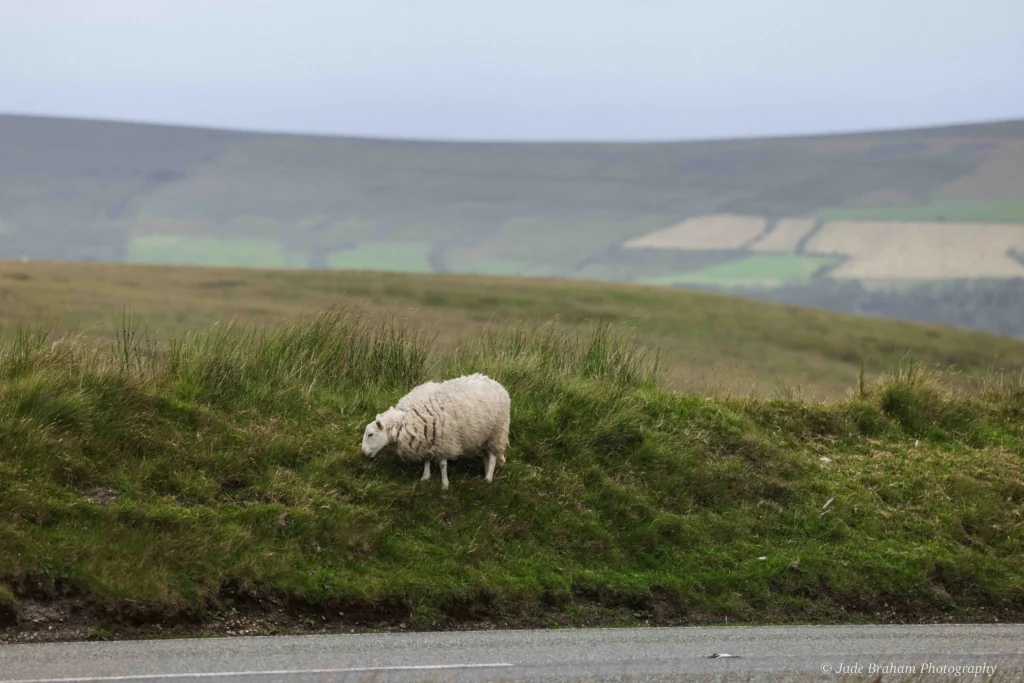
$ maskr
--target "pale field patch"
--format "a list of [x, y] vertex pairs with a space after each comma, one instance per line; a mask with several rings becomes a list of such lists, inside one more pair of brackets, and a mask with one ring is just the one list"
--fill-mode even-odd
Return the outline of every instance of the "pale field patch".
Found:
[[799, 218], [786, 218], [779, 220], [773, 229], [750, 246], [751, 251], [762, 252], [779, 252], [786, 253], [793, 252], [801, 239], [812, 229], [815, 223], [815, 219]]
[[847, 279], [933, 280], [967, 278], [1007, 278], [1024, 277], [1024, 266], [1009, 255], [1011, 251], [1024, 251], [1024, 225], [991, 223], [840, 221], [827, 223], [805, 246], [808, 254], [846, 255], [849, 259], [831, 272], [833, 277]]
[[688, 219], [682, 223], [641, 236], [625, 243], [626, 248], [641, 248], [690, 251], [719, 250], [733, 250], [742, 248], [764, 232], [766, 222], [763, 217], [728, 214], [711, 214]]

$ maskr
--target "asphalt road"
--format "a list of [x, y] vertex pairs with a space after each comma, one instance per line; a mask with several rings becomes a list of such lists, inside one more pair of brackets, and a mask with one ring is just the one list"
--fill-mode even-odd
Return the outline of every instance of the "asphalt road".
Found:
[[[685, 678], [755, 680], [835, 680], [874, 677], [873, 665], [915, 667], [907, 674], [933, 674], [925, 678], [959, 680], [1024, 679], [1024, 629], [1024, 625], [662, 628], [450, 632], [34, 644], [0, 646], [0, 683], [66, 683], [120, 681], [192, 683], [324, 683], [331, 681], [553, 681], [558, 680], [627, 681], [681, 680]], [[885, 675], [889, 681], [902, 676]]]

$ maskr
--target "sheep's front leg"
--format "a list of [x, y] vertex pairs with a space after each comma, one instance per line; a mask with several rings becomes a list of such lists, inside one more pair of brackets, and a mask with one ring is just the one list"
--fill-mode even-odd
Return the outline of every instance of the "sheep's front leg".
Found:
[[486, 473], [485, 478], [488, 483], [492, 482], [496, 463], [496, 455], [492, 453], [488, 453], [486, 463]]
[[449, 480], [447, 474], [447, 460], [442, 458], [439, 462], [440, 469], [442, 485], [442, 489], [449, 489]]
[[424, 462], [423, 473], [420, 481], [428, 481], [431, 477], [431, 462], [428, 458]]

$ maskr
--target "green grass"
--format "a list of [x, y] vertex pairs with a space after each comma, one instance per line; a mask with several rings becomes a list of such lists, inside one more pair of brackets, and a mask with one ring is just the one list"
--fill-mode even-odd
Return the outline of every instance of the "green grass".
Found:
[[786, 255], [755, 255], [694, 272], [671, 276], [652, 278], [644, 280], [644, 284], [670, 285], [707, 284], [728, 287], [738, 286], [753, 287], [771, 287], [794, 281], [808, 278], [822, 267], [836, 263], [836, 259], [829, 257], [817, 257]]
[[362, 244], [350, 250], [332, 252], [328, 258], [328, 265], [335, 269], [390, 271], [424, 273], [432, 271], [428, 258], [431, 247], [430, 243], [414, 242], [371, 242]]
[[819, 212], [818, 218], [828, 221], [846, 220], [899, 221], [913, 222], [922, 221], [974, 222], [1024, 223], [1024, 202], [941, 202], [933, 204], [914, 206], [874, 207], [839, 209], [831, 209]]
[[129, 263], [205, 266], [264, 267], [284, 268], [289, 267], [301, 268], [306, 266], [305, 257], [287, 253], [275, 241], [260, 239], [224, 238], [205, 236], [150, 235], [132, 237], [126, 259]]
[[[456, 350], [441, 350], [416, 328], [335, 310], [278, 328], [219, 326], [160, 344], [147, 343], [131, 320], [121, 322], [116, 343], [99, 347], [74, 336], [56, 341], [28, 329], [8, 337], [0, 352], [0, 594], [14, 612], [19, 601], [73, 597], [95, 613], [145, 624], [177, 616], [206, 620], [241, 600], [274, 599], [343, 617], [429, 628], [484, 620], [516, 624], [877, 621], [955, 618], [982, 620], [1024, 613], [1024, 476], [1024, 379], [1007, 377], [955, 394], [914, 363], [836, 403], [710, 398], [666, 391], [654, 359], [616, 327], [579, 328], [557, 324], [496, 327]], [[360, 430], [372, 416], [422, 380], [478, 371], [506, 384], [513, 400], [509, 463], [488, 486], [477, 462], [458, 462], [451, 467], [452, 488], [418, 482], [419, 469], [386, 457], [371, 463], [358, 452]]]
[[454, 273], [501, 276], [513, 276], [542, 277], [551, 275], [551, 268], [544, 265], [533, 264], [520, 260], [513, 260], [478, 255], [460, 259], [457, 263], [453, 263], [450, 269]]
[[664, 228], [672, 224], [673, 220], [670, 216], [658, 215], [642, 215], [630, 220], [609, 220], [601, 217], [575, 218], [554, 218], [532, 217], [504, 221], [494, 232], [488, 232], [480, 241], [479, 248], [502, 254], [507, 258], [523, 261], [524, 265], [544, 266], [552, 270], [568, 273], [573, 265], [586, 258], [602, 252], [611, 244]]

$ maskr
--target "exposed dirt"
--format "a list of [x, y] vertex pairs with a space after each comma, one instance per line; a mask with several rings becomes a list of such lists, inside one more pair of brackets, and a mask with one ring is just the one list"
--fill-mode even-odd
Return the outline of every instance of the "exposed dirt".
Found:
[[825, 597], [816, 613], [769, 614], [742, 621], [722, 615], [700, 613], [686, 608], [672, 595], [656, 587], [641, 596], [588, 591], [545, 593], [533, 603], [499, 604], [493, 595], [484, 594], [456, 597], [447, 602], [435, 618], [414, 618], [408, 602], [399, 595], [372, 602], [364, 600], [334, 600], [316, 604], [300, 600], [237, 595], [227, 586], [216, 609], [163, 611], [124, 605], [114, 608], [101, 606], [84, 599], [66, 598], [44, 601], [23, 599], [16, 614], [0, 614], [0, 644], [88, 640], [114, 640], [171, 637], [208, 637], [447, 630], [476, 630], [561, 627], [630, 626], [659, 626], [785, 623], [983, 623], [1024, 621], [1024, 605], [1013, 604], [935, 611], [894, 600], [881, 605], [839, 604]]

